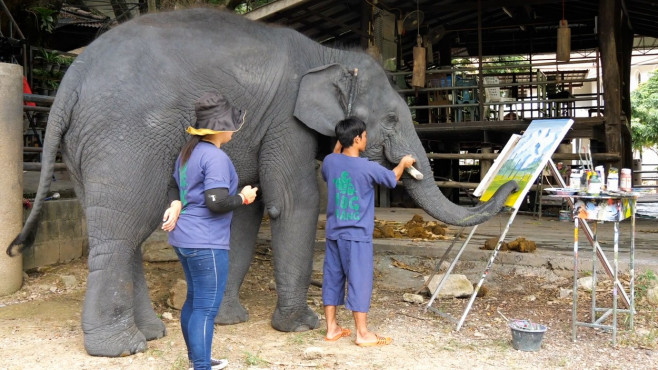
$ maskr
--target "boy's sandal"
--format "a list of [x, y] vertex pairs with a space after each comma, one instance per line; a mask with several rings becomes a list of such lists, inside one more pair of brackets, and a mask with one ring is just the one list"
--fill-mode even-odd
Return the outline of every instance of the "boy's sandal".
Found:
[[356, 343], [355, 344], [361, 347], [367, 347], [382, 346], [391, 344], [393, 340], [389, 337], [382, 337], [378, 335], [376, 335], [377, 339], [378, 340], [374, 342]]
[[343, 337], [347, 337], [351, 335], [351, 330], [347, 328], [341, 328], [341, 333], [331, 338], [327, 337], [325, 337], [325, 341], [336, 341], [341, 338]]

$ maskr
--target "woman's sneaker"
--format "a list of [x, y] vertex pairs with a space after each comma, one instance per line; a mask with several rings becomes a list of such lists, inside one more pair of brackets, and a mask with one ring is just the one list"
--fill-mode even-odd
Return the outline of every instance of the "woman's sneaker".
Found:
[[[211, 369], [213, 370], [217, 370], [224, 369], [228, 364], [228, 360], [224, 359], [215, 359], [211, 358]], [[194, 367], [192, 362], [190, 360], [189, 366], [189, 370], [194, 370]]]

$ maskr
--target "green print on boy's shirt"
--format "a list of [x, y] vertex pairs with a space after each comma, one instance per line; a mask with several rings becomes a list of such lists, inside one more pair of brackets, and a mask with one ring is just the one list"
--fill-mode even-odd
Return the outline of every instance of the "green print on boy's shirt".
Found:
[[337, 219], [343, 221], [356, 220], [360, 220], [359, 207], [359, 198], [356, 194], [354, 185], [352, 184], [352, 180], [348, 172], [343, 171], [340, 177], [333, 180], [333, 182], [336, 187], [336, 210], [335, 214]]
[[185, 210], [186, 212], [185, 206], [186, 206], [188, 202], [186, 198], [187, 192], [188, 194], [187, 183], [187, 162], [179, 171], [179, 177], [180, 185], [179, 183], [180, 193], [180, 197], [182, 204], [182, 209], [180, 213], [182, 214], [186, 213]]

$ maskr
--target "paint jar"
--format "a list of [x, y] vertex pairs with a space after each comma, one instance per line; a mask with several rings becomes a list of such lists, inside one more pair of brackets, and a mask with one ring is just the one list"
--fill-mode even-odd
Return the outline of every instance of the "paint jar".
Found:
[[588, 184], [587, 193], [590, 195], [594, 195], [596, 196], [600, 194], [601, 190], [602, 184], [596, 172], [591, 177]]
[[610, 167], [608, 174], [608, 178], [606, 188], [607, 191], [610, 191], [614, 192], [619, 190], [619, 178], [618, 169], [614, 167]]
[[580, 189], [580, 181], [581, 175], [580, 170], [576, 169], [572, 169], [570, 174], [569, 183], [569, 188], [574, 189]]
[[605, 173], [604, 166], [600, 165], [602, 166], [596, 166], [595, 169], [597, 175], [598, 175], [601, 185], [602, 189], [604, 188], [606, 183], [605, 178]]
[[626, 192], [630, 192], [632, 188], [632, 186], [631, 169], [627, 168], [622, 168], [619, 183], [619, 189], [622, 191]]

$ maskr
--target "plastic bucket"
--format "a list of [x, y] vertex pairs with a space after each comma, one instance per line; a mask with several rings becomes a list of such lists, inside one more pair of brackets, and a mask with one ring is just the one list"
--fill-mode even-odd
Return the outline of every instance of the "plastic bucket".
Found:
[[512, 333], [512, 343], [514, 349], [524, 351], [537, 351], [541, 348], [541, 344], [544, 334], [548, 328], [544, 325], [533, 323], [527, 320], [513, 320], [508, 323]]

